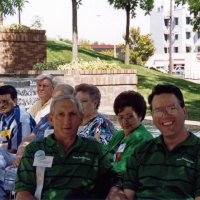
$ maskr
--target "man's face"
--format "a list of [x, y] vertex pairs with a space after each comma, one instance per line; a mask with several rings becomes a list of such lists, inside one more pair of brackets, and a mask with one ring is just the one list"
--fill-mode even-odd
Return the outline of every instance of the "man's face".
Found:
[[37, 81], [37, 93], [39, 97], [42, 100], [40, 101], [46, 102], [52, 97], [53, 87], [51, 82], [47, 79], [42, 79], [44, 80]]
[[1, 113], [5, 116], [9, 115], [12, 110], [16, 105], [16, 99], [15, 101], [13, 100], [12, 99], [10, 95], [11, 94], [7, 94], [3, 95], [0, 95], [0, 113]]
[[187, 117], [187, 111], [185, 107], [183, 108], [181, 107], [177, 98], [174, 94], [163, 93], [165, 94], [155, 95], [152, 102], [152, 113], [153, 121], [155, 125], [160, 131], [164, 138], [174, 138], [180, 135], [184, 132], [186, 131], [184, 124], [184, 122]]
[[77, 131], [82, 121], [82, 118], [75, 103], [72, 100], [68, 99], [63, 99], [55, 104], [53, 112], [49, 114], [49, 121], [54, 128], [55, 134], [55, 138], [58, 140], [62, 140], [76, 137]]

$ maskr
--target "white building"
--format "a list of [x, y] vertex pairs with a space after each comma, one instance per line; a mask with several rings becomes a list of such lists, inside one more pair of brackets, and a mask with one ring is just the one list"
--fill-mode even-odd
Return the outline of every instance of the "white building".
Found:
[[[174, 68], [178, 66], [184, 66], [185, 70], [185, 78], [196, 79], [200, 79], [200, 32], [194, 32], [191, 24], [190, 26], [190, 21], [192, 17], [188, 9], [188, 5], [181, 5], [177, 6], [173, 1], [172, 6], [172, 62]], [[152, 56], [146, 65], [150, 67], [155, 67], [164, 66], [164, 68], [168, 69], [169, 61], [169, 48], [170, 18], [170, 0], [155, 0], [154, 8], [151, 13], [150, 20], [150, 30], [156, 49], [154, 56]]]

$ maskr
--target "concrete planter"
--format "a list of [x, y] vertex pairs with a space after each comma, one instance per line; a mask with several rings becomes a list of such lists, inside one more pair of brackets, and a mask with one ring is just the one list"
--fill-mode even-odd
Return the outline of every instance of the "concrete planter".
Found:
[[51, 74], [53, 75], [61, 82], [69, 84], [73, 86], [83, 83], [93, 84], [97, 86], [100, 90], [102, 95], [100, 109], [99, 107], [100, 112], [109, 112], [113, 113], [113, 103], [116, 96], [121, 92], [127, 90], [137, 90], [137, 85], [138, 81], [137, 76], [137, 70], [131, 69], [116, 69], [114, 70], [64, 70], [66, 71], [50, 70], [39, 71], [33, 70], [19, 70], [14, 72], [13, 76], [18, 77], [34, 77], [42, 73]]

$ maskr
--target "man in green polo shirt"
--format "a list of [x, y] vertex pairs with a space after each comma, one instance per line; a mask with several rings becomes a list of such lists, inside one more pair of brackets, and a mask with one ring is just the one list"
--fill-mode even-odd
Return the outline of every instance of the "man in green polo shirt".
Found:
[[153, 89], [148, 99], [149, 102], [154, 124], [161, 131], [161, 136], [144, 143], [137, 148], [132, 155], [127, 164], [127, 171], [126, 171], [122, 190], [116, 187], [112, 188], [107, 198], [109, 200], [118, 200], [149, 199], [191, 199], [200, 200], [200, 139], [186, 130], [184, 122], [187, 117], [187, 111], [181, 91], [176, 86], [167, 84], [168, 85], [156, 85]]
[[59, 96], [53, 99], [50, 109], [49, 121], [54, 128], [54, 133], [43, 140], [29, 144], [26, 148], [18, 170], [15, 185], [16, 196], [18, 200], [31, 199], [46, 199], [50, 200], [53, 199], [57, 200], [60, 199], [85, 199], [94, 198], [96, 199], [105, 197], [105, 193], [109, 182], [109, 178], [112, 173], [111, 163], [104, 153], [103, 145], [91, 139], [82, 138], [76, 135], [78, 128], [81, 123], [83, 115], [82, 107], [79, 101], [73, 97], [68, 95], [69, 96]]

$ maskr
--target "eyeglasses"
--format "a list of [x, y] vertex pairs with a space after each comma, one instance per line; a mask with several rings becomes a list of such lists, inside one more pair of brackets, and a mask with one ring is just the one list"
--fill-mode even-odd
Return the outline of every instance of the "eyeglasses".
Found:
[[175, 115], [177, 112], [179, 106], [177, 105], [170, 105], [172, 106], [167, 106], [162, 108], [158, 108], [154, 110], [152, 110], [152, 115], [155, 117], [162, 117], [167, 111], [167, 114], [171, 115]]
[[9, 104], [10, 100], [0, 100], [0, 104], [7, 105]]
[[137, 117], [133, 114], [128, 114], [130, 115], [118, 116], [118, 120], [120, 121], [125, 120], [125, 121], [132, 120], [134, 118], [135, 118]]

